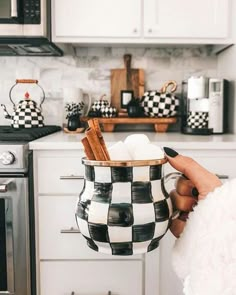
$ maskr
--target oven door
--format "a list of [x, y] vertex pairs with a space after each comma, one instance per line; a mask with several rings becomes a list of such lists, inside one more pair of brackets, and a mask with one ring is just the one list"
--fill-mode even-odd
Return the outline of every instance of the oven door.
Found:
[[30, 265], [29, 232], [28, 196], [28, 179], [24, 177], [12, 177], [8, 176], [7, 178], [0, 176], [0, 294], [23, 294], [27, 295], [30, 294]]

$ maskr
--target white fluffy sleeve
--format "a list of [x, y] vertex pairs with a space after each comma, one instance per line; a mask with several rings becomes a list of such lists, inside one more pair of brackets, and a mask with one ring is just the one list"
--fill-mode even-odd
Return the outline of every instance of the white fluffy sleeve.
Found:
[[206, 199], [199, 201], [198, 206], [195, 207], [193, 212], [191, 212], [185, 228], [179, 239], [176, 242], [173, 251], [173, 266], [177, 274], [180, 278], [185, 279], [185, 294], [204, 295], [236, 295], [236, 179], [225, 183], [207, 196]]

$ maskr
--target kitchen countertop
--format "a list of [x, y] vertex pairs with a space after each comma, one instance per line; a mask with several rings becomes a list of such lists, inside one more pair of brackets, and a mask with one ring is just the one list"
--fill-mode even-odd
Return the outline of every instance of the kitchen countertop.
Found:
[[[186, 135], [179, 133], [170, 132], [165, 133], [145, 132], [135, 132], [136, 134], [141, 133], [147, 135], [150, 141], [160, 146], [168, 146], [177, 149], [212, 149], [216, 150], [225, 149], [231, 150], [236, 149], [236, 135], [232, 134], [199, 136], [200, 135]], [[62, 131], [55, 133], [30, 142], [30, 149], [35, 150], [72, 150], [83, 149], [83, 145], [81, 143], [81, 139], [85, 136], [84, 133], [76, 134], [67, 134]], [[115, 132], [109, 133], [103, 132], [104, 139], [108, 147], [118, 141], [122, 141], [129, 135], [134, 134], [134, 132]]]

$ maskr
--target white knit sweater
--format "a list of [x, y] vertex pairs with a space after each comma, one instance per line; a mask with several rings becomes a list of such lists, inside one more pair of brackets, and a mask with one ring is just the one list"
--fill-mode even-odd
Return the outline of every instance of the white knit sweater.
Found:
[[236, 179], [225, 183], [207, 196], [203, 201], [202, 199], [190, 214], [185, 228], [179, 239], [176, 242], [173, 251], [173, 265], [177, 274], [184, 282], [184, 294], [189, 295], [236, 295]]

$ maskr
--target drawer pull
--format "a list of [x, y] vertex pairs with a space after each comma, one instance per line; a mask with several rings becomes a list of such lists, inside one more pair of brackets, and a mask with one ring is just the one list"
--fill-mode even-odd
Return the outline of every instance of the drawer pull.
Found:
[[79, 180], [84, 179], [84, 176], [70, 175], [66, 176], [60, 176], [60, 180], [76, 180], [81, 179]]
[[59, 232], [62, 233], [81, 233], [79, 229], [76, 229], [72, 227], [69, 229], [63, 229]]
[[[112, 295], [111, 291], [108, 291], [107, 295]], [[73, 291], [72, 290], [71, 295], [75, 295], [75, 292]]]

